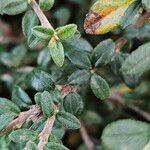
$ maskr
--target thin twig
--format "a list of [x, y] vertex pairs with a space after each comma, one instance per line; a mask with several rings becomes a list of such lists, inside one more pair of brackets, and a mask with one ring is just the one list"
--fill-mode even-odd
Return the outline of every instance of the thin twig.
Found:
[[112, 93], [111, 94], [110, 99], [113, 101], [118, 103], [125, 107], [130, 109], [131, 110], [135, 112], [146, 120], [150, 122], [150, 114], [144, 111], [133, 105], [131, 106], [127, 106], [124, 101], [124, 100], [120, 94], [116, 92]]
[[127, 43], [127, 39], [126, 39], [123, 37], [119, 38], [116, 42], [116, 48], [115, 46], [116, 53], [119, 53], [123, 46]]
[[33, 118], [40, 114], [41, 112], [40, 108], [36, 105], [34, 105], [30, 108], [31, 109], [25, 112], [21, 112], [18, 117], [19, 118], [14, 119], [5, 129], [0, 132], [0, 136], [6, 135], [5, 134], [10, 132], [14, 129], [22, 128], [20, 127], [27, 121], [32, 120], [32, 118]]
[[94, 144], [90, 138], [87, 132], [83, 122], [81, 121], [80, 120], [81, 124], [80, 133], [84, 142], [87, 149], [88, 150], [94, 150]]
[[53, 116], [47, 119], [45, 126], [41, 133], [40, 132], [39, 139], [38, 150], [44, 150], [44, 146], [48, 143], [48, 139], [51, 133], [55, 120], [56, 116], [54, 114]]
[[37, 15], [43, 27], [48, 27], [52, 29], [53, 30], [54, 30], [52, 26], [48, 20], [43, 12], [40, 8], [36, 1], [34, 0], [28, 0], [28, 2], [31, 6]]

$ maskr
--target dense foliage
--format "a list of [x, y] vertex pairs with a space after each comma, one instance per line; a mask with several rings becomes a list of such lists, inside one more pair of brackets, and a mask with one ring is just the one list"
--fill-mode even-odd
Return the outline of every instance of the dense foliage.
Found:
[[93, 2], [92, 0], [21, 0], [0, 0], [0, 150], [65, 150], [69, 149], [88, 150], [150, 150], [150, 105], [149, 101], [150, 95], [150, 34], [150, 0], [98, 0]]

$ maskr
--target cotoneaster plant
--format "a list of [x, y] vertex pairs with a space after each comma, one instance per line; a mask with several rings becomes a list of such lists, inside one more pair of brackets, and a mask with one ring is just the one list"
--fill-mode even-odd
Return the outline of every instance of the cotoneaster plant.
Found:
[[[112, 31], [114, 35], [122, 35], [118, 39], [110, 37], [100, 42], [94, 49], [87, 40], [83, 39], [76, 24], [68, 24], [54, 28], [48, 15], [55, 2], [54, 0], [0, 0], [0, 15], [14, 15], [23, 14], [22, 21], [22, 31], [24, 35], [24, 39], [19, 39], [14, 47], [9, 51], [0, 51], [0, 65], [2, 66], [0, 72], [0, 79], [7, 87], [11, 94], [11, 99], [1, 97], [0, 100], [0, 149], [3, 150], [15, 149], [20, 150], [68, 150], [67, 146], [63, 144], [63, 137], [68, 130], [74, 130], [79, 129], [84, 142], [84, 144], [77, 149], [83, 149], [92, 150], [96, 149], [101, 150], [105, 149], [116, 150], [150, 150], [150, 114], [139, 109], [134, 103], [128, 102], [127, 94], [131, 92], [134, 94], [139, 93], [138, 89], [134, 90], [139, 84], [142, 78], [150, 69], [150, 44], [149, 39], [150, 27], [149, 23], [150, 11], [150, 0], [97, 0], [91, 8], [85, 20], [84, 27], [86, 33], [101, 36]], [[114, 103], [118, 103], [127, 108], [135, 112], [146, 121], [144, 122], [132, 119], [121, 119], [106, 126], [109, 121], [104, 117], [103, 120], [105, 128], [102, 133], [99, 143], [88, 135], [86, 129], [86, 124], [100, 124], [102, 120], [98, 113], [88, 110], [89, 104], [86, 99], [92, 100], [91, 95], [102, 101], [99, 105], [106, 102], [111, 111]], [[1, 49], [7, 49], [5, 45], [15, 39], [10, 39], [5, 36], [0, 39], [2, 43]], [[141, 39], [141, 45], [133, 50], [135, 39]], [[73, 1], [82, 7], [86, 2]], [[0, 26], [1, 34], [3, 37], [5, 28]], [[61, 10], [65, 15], [66, 10]], [[111, 71], [111, 76], [106, 75]], [[94, 103], [95, 111], [97, 106]], [[38, 63], [35, 65], [36, 59]], [[61, 17], [64, 17], [62, 12]]]

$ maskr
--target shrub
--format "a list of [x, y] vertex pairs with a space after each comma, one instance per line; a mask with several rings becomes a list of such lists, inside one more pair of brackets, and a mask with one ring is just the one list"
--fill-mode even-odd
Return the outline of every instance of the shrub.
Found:
[[[0, 0], [0, 12], [1, 16], [0, 25], [0, 91], [1, 95], [0, 100], [0, 150], [13, 149], [22, 150], [50, 150], [85, 149], [92, 150], [96, 149], [100, 150], [104, 149], [121, 150], [125, 149], [130, 150], [150, 150], [150, 132], [149, 95], [149, 82], [150, 58], [150, 26], [149, 22], [150, 14], [150, 4], [149, 0], [109, 0], [97, 0], [94, 4], [90, 1], [84, 0], [65, 0], [60, 2], [52, 0], [13, 0]], [[92, 3], [92, 7], [91, 7], [83, 25], [83, 20]], [[20, 17], [22, 20], [22, 31], [20, 31]], [[68, 9], [69, 7], [79, 12], [75, 12]], [[86, 34], [91, 34], [96, 36], [89, 36]], [[97, 139], [101, 134], [101, 140]], [[85, 34], [83, 30], [84, 25]]]

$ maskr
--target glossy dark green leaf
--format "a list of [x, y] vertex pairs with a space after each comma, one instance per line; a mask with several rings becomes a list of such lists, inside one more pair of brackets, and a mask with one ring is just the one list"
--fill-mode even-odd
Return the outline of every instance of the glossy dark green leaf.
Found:
[[61, 42], [56, 40], [55, 38], [52, 38], [49, 43], [48, 46], [48, 47], [50, 51], [51, 56], [56, 65], [61, 66], [59, 67], [63, 66], [64, 62], [64, 56], [65, 58], [64, 54], [64, 50], [63, 46]]
[[50, 52], [48, 48], [44, 48], [39, 54], [37, 61], [38, 65], [45, 67], [48, 65], [51, 59]]
[[90, 75], [91, 75], [89, 71], [85, 70], [78, 70], [74, 72], [70, 75], [72, 76], [69, 76], [68, 80], [69, 82], [69, 84], [82, 84], [86, 82], [90, 79]]
[[134, 84], [134, 82], [137, 82], [142, 76], [142, 75], [150, 69], [150, 58], [149, 60], [150, 51], [149, 46], [150, 48], [150, 42], [147, 43], [141, 46], [136, 50], [129, 55], [123, 64], [121, 70], [126, 83], [130, 86], [132, 87]]
[[88, 110], [84, 113], [83, 117], [84, 121], [88, 123], [89, 124], [93, 125], [94, 124], [99, 124], [103, 121], [102, 120], [101, 116], [97, 113], [93, 111], [89, 110]]
[[5, 98], [0, 98], [0, 115], [4, 113], [11, 112], [13, 112], [17, 114], [21, 111], [20, 110], [18, 106], [9, 100]]
[[13, 102], [22, 108], [23, 106], [23, 108], [26, 107], [27, 107], [32, 104], [32, 101], [28, 95], [21, 87], [17, 86], [15, 86], [12, 92], [12, 98], [11, 98]]
[[32, 71], [33, 72], [29, 74], [27, 78], [28, 82], [35, 90], [39, 91], [43, 91], [49, 89], [53, 89], [54, 87], [54, 83], [52, 78], [51, 75], [46, 72], [39, 69], [35, 69]]
[[66, 51], [66, 48], [69, 52], [70, 49], [79, 50], [77, 51], [91, 52], [93, 49], [92, 45], [85, 39], [81, 38], [77, 39], [75, 39], [67, 41], [64, 42], [64, 48]]
[[109, 148], [107, 149], [118, 150], [123, 149], [125, 148], [130, 150], [136, 150], [141, 149], [145, 147], [149, 141], [150, 139], [149, 135], [150, 131], [150, 125], [147, 123], [146, 123], [139, 121], [128, 119], [124, 120], [120, 120], [112, 123], [107, 126], [106, 127], [103, 132], [102, 135], [102, 141], [105, 147]]
[[82, 112], [84, 108], [84, 104], [82, 99], [80, 95], [76, 93], [71, 93], [69, 94], [65, 97], [65, 98], [63, 102], [63, 104], [65, 111], [70, 113], [76, 116], [80, 115]]
[[75, 51], [70, 51], [66, 54], [69, 60], [76, 66], [83, 69], [87, 69], [91, 68], [91, 63], [89, 58], [87, 54], [82, 52], [77, 51], [73, 50]]
[[129, 55], [128, 53], [123, 53], [119, 52], [121, 53], [116, 53], [113, 59], [110, 64], [110, 66], [112, 70], [115, 75], [119, 75], [121, 73], [120, 70], [120, 69], [122, 65], [125, 60]]
[[92, 90], [96, 97], [102, 100], [107, 99], [109, 96], [109, 86], [105, 80], [103, 78], [96, 74], [93, 74], [91, 78], [91, 82], [90, 85]]
[[38, 139], [38, 133], [32, 130], [28, 129], [20, 129], [13, 131], [9, 136], [9, 137], [13, 142], [18, 143], [23, 143], [27, 142], [31, 140], [32, 141], [36, 141], [34, 140]]
[[80, 128], [80, 123], [78, 119], [73, 115], [67, 112], [59, 112], [57, 115], [57, 119], [62, 125], [63, 126], [68, 129], [76, 129]]
[[96, 67], [101, 67], [107, 64], [112, 60], [115, 53], [115, 44], [111, 39], [107, 39], [107, 40], [100, 42], [95, 48], [92, 55], [92, 60]]

